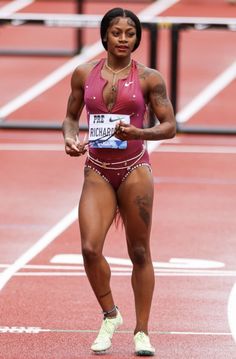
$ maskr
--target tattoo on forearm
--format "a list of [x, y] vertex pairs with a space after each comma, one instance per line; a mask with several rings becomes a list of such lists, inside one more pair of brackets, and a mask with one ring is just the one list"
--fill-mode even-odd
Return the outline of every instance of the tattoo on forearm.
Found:
[[155, 105], [164, 106], [168, 106], [169, 102], [166, 91], [166, 88], [164, 84], [157, 84], [153, 90], [154, 102], [155, 100]]
[[135, 202], [139, 210], [139, 214], [141, 218], [145, 224], [147, 228], [149, 227], [151, 219], [151, 209], [152, 201], [150, 197], [151, 196], [146, 195], [144, 196], [137, 196], [135, 200]]

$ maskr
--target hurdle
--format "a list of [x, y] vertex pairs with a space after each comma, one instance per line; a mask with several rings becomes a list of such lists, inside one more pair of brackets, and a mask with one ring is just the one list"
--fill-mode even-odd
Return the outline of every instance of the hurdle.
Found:
[[[170, 86], [170, 98], [174, 109], [175, 115], [178, 111], [178, 101], [179, 65], [179, 45], [181, 32], [191, 30], [204, 31], [213, 30], [236, 31], [236, 18], [213, 18], [207, 17], [203, 18], [195, 17], [157, 17], [149, 18], [141, 17], [140, 20], [143, 27], [149, 31], [149, 61], [148, 66], [156, 69], [158, 60], [158, 34], [161, 29], [168, 29], [170, 33], [170, 64], [169, 68]], [[0, 26], [8, 25], [15, 26], [25, 26], [29, 25], [53, 27], [74, 28], [78, 29], [89, 28], [99, 28], [102, 15], [68, 14], [51, 14], [19, 13], [8, 15], [0, 14]], [[199, 126], [200, 125], [193, 126], [183, 125], [177, 122], [177, 132], [199, 134], [221, 134], [236, 135], [236, 127]], [[14, 123], [10, 121], [6, 121], [3, 118], [0, 123], [0, 128], [40, 129], [57, 130], [61, 129], [61, 125], [53, 123], [27, 123], [26, 121]], [[151, 116], [149, 125], [151, 126], [155, 123], [156, 119]], [[6, 52], [2, 53], [0, 50], [0, 55], [6, 54]], [[86, 130], [86, 126], [82, 129]]]

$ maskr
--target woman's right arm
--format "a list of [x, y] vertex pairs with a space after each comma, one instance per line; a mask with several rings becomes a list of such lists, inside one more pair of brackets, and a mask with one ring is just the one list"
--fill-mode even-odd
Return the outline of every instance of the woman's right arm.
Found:
[[65, 144], [65, 149], [66, 153], [72, 156], [79, 156], [87, 151], [86, 150], [83, 144], [78, 143], [79, 129], [79, 118], [84, 106], [84, 99], [83, 101], [84, 95], [84, 72], [81, 68], [77, 68], [73, 73], [71, 79], [71, 92], [68, 99], [66, 115], [64, 122], [63, 120], [62, 128]]

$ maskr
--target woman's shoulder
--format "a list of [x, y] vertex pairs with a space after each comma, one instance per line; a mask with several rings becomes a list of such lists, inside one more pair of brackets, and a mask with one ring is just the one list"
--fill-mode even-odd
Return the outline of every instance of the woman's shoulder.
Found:
[[137, 61], [137, 66], [139, 79], [142, 86], [144, 90], [150, 90], [154, 88], [156, 88], [156, 86], [165, 86], [165, 82], [163, 77], [161, 73], [157, 70], [144, 65], [145, 64], [139, 63]]
[[75, 68], [74, 73], [77, 74], [82, 75], [86, 75], [102, 60], [92, 60], [94, 61], [90, 61], [79, 65]]
[[78, 65], [74, 70], [72, 76], [72, 84], [78, 85], [83, 87], [91, 71], [101, 60], [94, 60]]
[[162, 77], [161, 73], [157, 70], [149, 67], [143, 64], [136, 61], [136, 64], [138, 72], [140, 79], [146, 80], [150, 80], [154, 79], [159, 80], [157, 79], [161, 80], [162, 78]]

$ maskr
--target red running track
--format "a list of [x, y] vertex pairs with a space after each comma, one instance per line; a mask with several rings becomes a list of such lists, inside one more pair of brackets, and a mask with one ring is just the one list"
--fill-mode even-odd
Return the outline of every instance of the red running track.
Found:
[[[100, 311], [88, 283], [81, 263], [79, 233], [76, 219], [76, 209], [83, 178], [83, 159], [68, 158], [64, 153], [61, 134], [52, 132], [0, 131], [1, 178], [0, 235], [0, 266], [2, 274], [0, 281], [2, 288], [0, 292], [0, 359], [60, 359], [89, 358], [93, 356], [89, 350], [100, 324]], [[164, 143], [152, 150], [151, 158], [156, 187], [152, 236], [152, 250], [156, 276], [156, 283], [150, 325], [150, 334], [157, 351], [157, 358], [185, 359], [236, 359], [235, 333], [231, 334], [235, 311], [235, 219], [236, 170], [234, 164], [236, 137], [178, 135], [175, 139]], [[132, 334], [134, 323], [133, 299], [130, 282], [130, 268], [123, 234], [121, 228], [118, 232], [112, 227], [105, 246], [105, 254], [116, 262], [111, 265], [113, 274], [112, 283], [115, 297], [125, 319], [124, 325], [114, 337], [112, 350], [105, 358], [133, 358]], [[33, 59], [1, 58], [0, 76], [5, 85], [1, 90], [1, 106], [62, 64], [67, 59]], [[208, 58], [197, 67], [191, 50], [189, 59], [185, 58], [185, 69], [182, 83], [181, 108], [188, 103], [234, 61], [235, 57], [231, 36], [219, 36], [226, 53], [204, 71]], [[63, 119], [70, 77], [10, 115], [9, 119], [42, 119]], [[236, 81], [232, 82], [190, 119], [195, 123], [218, 121], [223, 118], [228, 124], [233, 124], [233, 101]], [[167, 11], [165, 15], [189, 15], [220, 16], [232, 16], [232, 8], [223, 1], [211, 2], [206, 0], [201, 7], [194, 2], [181, 1]], [[208, 42], [206, 34], [200, 38], [195, 52]], [[37, 4], [32, 4], [27, 11], [42, 11]], [[165, 60], [167, 56], [163, 53], [160, 64], [166, 73]], [[13, 65], [19, 62], [21, 67], [13, 72]], [[218, 51], [212, 45], [212, 59]], [[192, 49], [190, 40], [183, 45]], [[93, 3], [93, 13], [103, 13], [95, 9]], [[166, 46], [164, 33], [162, 47]], [[54, 228], [60, 222], [61, 228]], [[144, 4], [139, 4], [138, 12]], [[63, 221], [70, 212], [70, 217]]]

